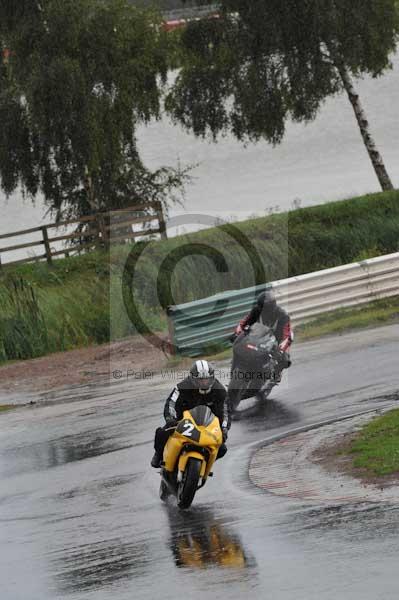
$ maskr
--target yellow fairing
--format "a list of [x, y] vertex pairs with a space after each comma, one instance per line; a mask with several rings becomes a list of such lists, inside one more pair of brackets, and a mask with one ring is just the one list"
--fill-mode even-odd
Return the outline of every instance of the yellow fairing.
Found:
[[[218, 418], [216, 416], [208, 426], [198, 426], [193, 419], [189, 411], [185, 411], [183, 415], [183, 420], [187, 423], [186, 432], [184, 433], [175, 432], [169, 439], [165, 447], [163, 456], [166, 470], [172, 473], [178, 465], [178, 471], [184, 471], [189, 458], [194, 457], [203, 461], [200, 476], [204, 478], [208, 477], [216, 458], [219, 448], [222, 443], [222, 434]], [[210, 457], [207, 463], [204, 457], [200, 452], [194, 451], [195, 446], [209, 449]], [[181, 454], [182, 449], [185, 444], [190, 444], [193, 448], [188, 452]], [[192, 431], [199, 432], [199, 440], [194, 440], [192, 436]], [[194, 427], [188, 426], [190, 422]]]
[[189, 458], [194, 458], [198, 459], [202, 462], [200, 474], [200, 477], [204, 477], [206, 470], [207, 463], [203, 455], [198, 452], [192, 451], [183, 454], [179, 457], [178, 466], [178, 471], [185, 471], [186, 466]]

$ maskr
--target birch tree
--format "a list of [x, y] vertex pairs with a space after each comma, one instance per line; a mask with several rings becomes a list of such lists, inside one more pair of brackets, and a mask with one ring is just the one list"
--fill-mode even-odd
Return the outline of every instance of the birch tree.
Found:
[[28, 197], [34, 198], [40, 192], [51, 210], [59, 216], [80, 216], [87, 213], [157, 200], [166, 202], [181, 192], [186, 179], [186, 171], [165, 167], [153, 172], [147, 169], [141, 160], [136, 141], [136, 127], [160, 116], [160, 100], [168, 68], [166, 41], [156, 14], [135, 8], [126, 0], [0, 0], [0, 37], [2, 49], [0, 68], [0, 180], [3, 191], [8, 195], [20, 187]]
[[398, 12], [396, 0], [250, 0], [221, 0], [219, 17], [190, 22], [181, 35], [181, 68], [166, 103], [167, 109], [174, 119], [199, 136], [211, 135], [215, 138], [229, 131], [239, 140], [252, 141], [264, 139], [273, 144], [279, 143], [284, 135], [286, 121], [307, 122], [313, 120], [327, 97], [345, 91], [353, 107], [363, 140], [382, 189], [389, 191], [393, 186], [371, 133], [370, 127], [354, 83], [356, 79], [366, 74], [377, 78], [390, 68], [390, 56], [396, 49], [398, 30]]

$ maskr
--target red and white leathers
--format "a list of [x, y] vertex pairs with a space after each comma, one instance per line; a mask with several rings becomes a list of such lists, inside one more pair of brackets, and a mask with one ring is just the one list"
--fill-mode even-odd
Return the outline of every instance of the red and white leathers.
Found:
[[251, 325], [257, 321], [259, 321], [270, 327], [274, 332], [281, 351], [288, 353], [294, 337], [289, 316], [283, 309], [278, 306], [276, 306], [270, 315], [266, 314], [262, 314], [262, 310], [257, 304], [245, 318], [241, 320], [235, 331], [236, 334], [241, 333], [245, 327]]

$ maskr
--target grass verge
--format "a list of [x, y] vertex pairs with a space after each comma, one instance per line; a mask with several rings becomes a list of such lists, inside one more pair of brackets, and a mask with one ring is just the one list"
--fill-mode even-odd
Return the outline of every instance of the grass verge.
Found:
[[[52, 267], [42, 263], [5, 267], [0, 269], [0, 362], [33, 358], [60, 351], [122, 339], [144, 330], [138, 316], [151, 331], [167, 331], [166, 316], [161, 307], [196, 300], [221, 291], [232, 290], [310, 272], [397, 251], [399, 236], [399, 190], [310, 207], [221, 226], [160, 241], [113, 246], [109, 252], [95, 252], [85, 255], [56, 260]], [[341, 314], [303, 328], [304, 339], [355, 327], [354, 322], [343, 323]], [[365, 319], [367, 325], [382, 322], [376, 313], [373, 318], [357, 315], [357, 323]], [[248, 268], [249, 255], [257, 268]], [[227, 262], [227, 272], [220, 260], [222, 255]], [[222, 348], [212, 348], [206, 353], [213, 354]]]
[[8, 411], [13, 409], [16, 406], [10, 405], [0, 405], [0, 413]]
[[366, 304], [361, 307], [342, 309], [329, 313], [307, 323], [294, 328], [297, 341], [304, 341], [332, 334], [341, 334], [353, 330], [382, 325], [394, 322], [399, 322], [399, 296], [394, 296], [389, 298], [379, 300]]
[[399, 472], [399, 409], [394, 409], [383, 416], [375, 419], [365, 426], [356, 438], [352, 443], [350, 448], [350, 452], [353, 456], [353, 467], [360, 468], [368, 475], [381, 477], [394, 474]]

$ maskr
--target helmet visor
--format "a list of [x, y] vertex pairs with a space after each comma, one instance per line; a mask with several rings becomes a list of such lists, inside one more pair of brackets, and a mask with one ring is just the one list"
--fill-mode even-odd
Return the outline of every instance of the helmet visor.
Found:
[[197, 382], [198, 387], [201, 389], [208, 389], [212, 384], [213, 379], [209, 377], [207, 378], [198, 377], [196, 380]]

